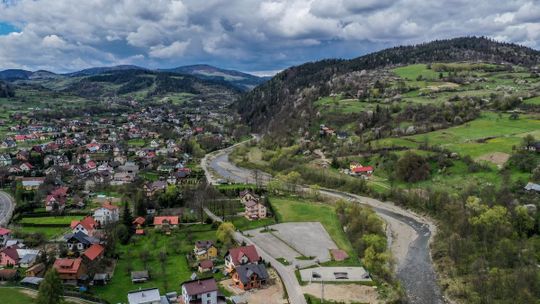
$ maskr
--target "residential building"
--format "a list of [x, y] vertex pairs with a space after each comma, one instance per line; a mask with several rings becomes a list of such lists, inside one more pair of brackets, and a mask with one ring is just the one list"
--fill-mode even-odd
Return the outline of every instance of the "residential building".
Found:
[[25, 190], [30, 191], [37, 190], [42, 183], [43, 185], [43, 183], [45, 179], [44, 177], [29, 177], [27, 178], [22, 178], [22, 185]]
[[98, 244], [93, 244], [83, 253], [83, 257], [86, 261], [91, 262], [93, 262], [99, 260], [103, 257], [105, 251], [104, 247]]
[[86, 250], [95, 244], [99, 244], [101, 242], [97, 239], [84, 233], [83, 231], [77, 231], [76, 233], [70, 234], [65, 235], [64, 238], [66, 242], [67, 249], [71, 252], [82, 252]]
[[76, 284], [81, 277], [86, 274], [86, 266], [82, 263], [82, 259], [80, 258], [73, 259], [69, 258], [57, 258], [52, 266], [56, 269], [60, 278], [65, 283]]
[[235, 267], [241, 265], [252, 263], [258, 263], [261, 259], [254, 245], [245, 246], [229, 249], [225, 257], [225, 266], [226, 270], [230, 273], [234, 272]]
[[143, 289], [135, 291], [128, 292], [127, 299], [128, 297], [128, 303], [131, 304], [161, 304], [161, 297], [158, 288], [150, 288], [148, 289]]
[[182, 283], [182, 292], [181, 303], [186, 304], [218, 304], [218, 291], [217, 284], [214, 278], [210, 278], [208, 279], [202, 279], [189, 281]]
[[4, 248], [0, 251], [0, 266], [14, 266], [18, 264], [20, 258], [17, 251], [17, 247], [15, 246], [12, 246]]
[[99, 208], [94, 211], [93, 217], [95, 221], [98, 225], [102, 226], [119, 221], [119, 210], [118, 206], [113, 205], [109, 202], [107, 201]]
[[249, 220], [256, 220], [266, 218], [267, 214], [267, 209], [261, 202], [251, 200], [245, 203], [245, 209], [244, 216]]
[[6, 228], [0, 227], [0, 248], [9, 238], [10, 240], [11, 234], [11, 230]]
[[83, 219], [84, 220], [78, 221], [72, 221], [70, 226], [74, 234], [78, 232], [81, 232], [89, 236], [93, 236], [96, 230], [97, 224], [93, 218], [94, 217], [88, 216]]
[[177, 216], [158, 216], [154, 217], [154, 224], [155, 228], [159, 229], [163, 229], [177, 227], [179, 223], [179, 217]]
[[259, 288], [264, 285], [268, 282], [269, 276], [264, 264], [248, 264], [244, 265], [240, 265], [236, 267], [234, 273], [232, 277], [235, 286], [243, 290], [249, 290], [255, 288]]
[[197, 260], [202, 261], [200, 260], [205, 260], [212, 259], [216, 258], [218, 254], [218, 250], [216, 246], [214, 245], [213, 241], [209, 241], [208, 240], [204, 241], [196, 241], [194, 249], [194, 254]]

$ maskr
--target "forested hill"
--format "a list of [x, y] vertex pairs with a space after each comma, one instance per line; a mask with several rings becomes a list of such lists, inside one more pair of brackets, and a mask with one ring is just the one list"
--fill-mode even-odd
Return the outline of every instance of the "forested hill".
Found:
[[[275, 130], [289, 132], [297, 132], [308, 127], [315, 114], [312, 103], [321, 97], [327, 96], [342, 88], [341, 83], [347, 79], [347, 75], [358, 71], [375, 69], [390, 66], [419, 63], [471, 61], [479, 61], [500, 64], [516, 65], [529, 67], [536, 66], [540, 63], [540, 52], [532, 49], [514, 44], [497, 42], [483, 37], [465, 37], [446, 40], [440, 40], [412, 46], [402, 46], [384, 50], [349, 60], [326, 60], [308, 63], [290, 68], [280, 73], [270, 80], [245, 95], [234, 104], [244, 120], [250, 124], [255, 131]], [[354, 86], [358, 84], [348, 83], [347, 86]], [[363, 89], [362, 85], [357, 85], [359, 90]]]

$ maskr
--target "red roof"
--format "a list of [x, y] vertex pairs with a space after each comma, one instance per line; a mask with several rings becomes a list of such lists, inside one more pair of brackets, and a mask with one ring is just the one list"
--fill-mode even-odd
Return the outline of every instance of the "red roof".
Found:
[[18, 261], [19, 257], [18, 253], [17, 252], [17, 248], [15, 247], [7, 247], [0, 251], [10, 258], [15, 261]]
[[132, 224], [137, 225], [143, 225], [145, 222], [145, 218], [141, 217], [137, 217], [137, 218], [133, 220]]
[[179, 217], [177, 216], [156, 216], [154, 219], [154, 225], [162, 225], [164, 221], [167, 221], [169, 224], [174, 225], [178, 225], [179, 221]]
[[144, 235], [144, 229], [136, 229], [135, 234], [138, 235]]
[[259, 261], [260, 257], [256, 250], [255, 246], [254, 245], [250, 245], [248, 246], [240, 247], [229, 249], [228, 253], [231, 257], [232, 262], [235, 264], [239, 264], [240, 259], [244, 256], [248, 257], [248, 262], [252, 263], [255, 262]]
[[373, 171], [373, 167], [371, 166], [366, 166], [364, 167], [357, 167], [353, 168], [352, 172], [354, 173], [369, 172]]
[[89, 231], [93, 230], [96, 226], [97, 224], [93, 218], [94, 217], [88, 216], [83, 219], [84, 220], [78, 221], [72, 221], [71, 224], [71, 229], [75, 228], [77, 225], [81, 224], [85, 229]]
[[3, 236], [8, 234], [11, 233], [11, 230], [10, 230], [6, 228], [0, 227], [0, 236]]
[[188, 295], [192, 296], [207, 293], [218, 290], [216, 282], [214, 278], [211, 278], [207, 279], [203, 279], [195, 280], [183, 283], [183, 287], [184, 287]]
[[59, 187], [55, 189], [51, 192], [51, 196], [52, 195], [56, 197], [62, 196], [66, 196], [69, 189], [68, 187]]
[[58, 258], [59, 259], [56, 259], [53, 266], [57, 271], [60, 274], [70, 274], [77, 273], [81, 265], [82, 260], [81, 258], [73, 259], [66, 258], [62, 259]]
[[101, 206], [104, 208], [110, 210], [114, 210], [119, 209], [118, 206], [113, 205], [108, 201], [106, 202]]
[[103, 254], [104, 250], [105, 250], [104, 247], [98, 244], [92, 244], [84, 253], [84, 255], [91, 261], [92, 261], [98, 257]]
[[210, 260], [204, 260], [199, 263], [199, 266], [203, 269], [212, 269], [214, 266], [213, 262]]

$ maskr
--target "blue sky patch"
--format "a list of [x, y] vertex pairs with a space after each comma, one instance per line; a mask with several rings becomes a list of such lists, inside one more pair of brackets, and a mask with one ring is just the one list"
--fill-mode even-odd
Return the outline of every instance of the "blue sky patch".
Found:
[[0, 35], [6, 35], [12, 32], [17, 32], [18, 30], [16, 27], [8, 23], [0, 22]]

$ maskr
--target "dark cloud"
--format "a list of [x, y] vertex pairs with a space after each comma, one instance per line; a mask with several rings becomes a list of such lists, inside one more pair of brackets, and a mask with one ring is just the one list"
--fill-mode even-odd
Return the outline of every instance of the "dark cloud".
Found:
[[540, 47], [540, 6], [536, 1], [459, 0], [439, 1], [417, 0], [207, 0], [157, 0], [79, 1], [76, 6], [70, 0], [1, 0], [0, 5], [0, 24], [8, 24], [18, 31], [0, 31], [0, 68], [51, 69], [57, 71], [69, 71], [96, 65], [135, 64], [153, 67], [162, 67], [203, 62], [247, 71], [276, 70], [307, 61], [333, 57], [348, 58], [393, 45], [416, 43], [434, 39], [470, 35], [483, 35], [506, 41], [521, 43], [536, 48]]

